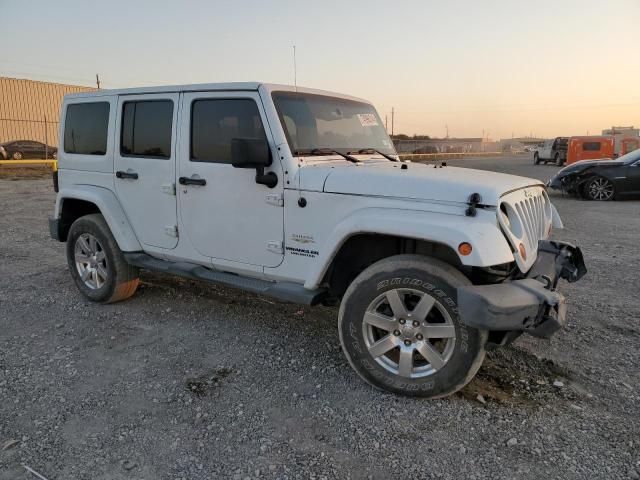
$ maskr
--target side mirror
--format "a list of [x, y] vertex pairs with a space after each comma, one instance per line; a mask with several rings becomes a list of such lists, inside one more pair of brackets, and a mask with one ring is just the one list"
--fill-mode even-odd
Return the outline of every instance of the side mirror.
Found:
[[272, 162], [271, 155], [268, 143], [265, 139], [253, 138], [233, 138], [231, 141], [231, 162], [233, 167], [240, 168], [254, 168], [270, 166]]
[[271, 152], [268, 143], [266, 139], [250, 138], [235, 138], [231, 140], [231, 154], [232, 166], [238, 168], [255, 168], [256, 172], [255, 179], [256, 183], [272, 188], [276, 186], [278, 182], [278, 176], [273, 172], [269, 172], [265, 174], [264, 169], [272, 163]]

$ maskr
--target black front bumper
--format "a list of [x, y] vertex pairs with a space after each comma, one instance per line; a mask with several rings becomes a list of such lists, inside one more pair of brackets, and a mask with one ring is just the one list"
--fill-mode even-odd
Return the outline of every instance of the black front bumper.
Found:
[[579, 248], [564, 242], [540, 241], [537, 260], [525, 278], [497, 284], [460, 287], [457, 291], [459, 313], [462, 323], [478, 329], [494, 331], [508, 331], [525, 332], [537, 337], [548, 338], [565, 325], [566, 304], [564, 296], [555, 289], [560, 278], [574, 283], [587, 273], [582, 254]]

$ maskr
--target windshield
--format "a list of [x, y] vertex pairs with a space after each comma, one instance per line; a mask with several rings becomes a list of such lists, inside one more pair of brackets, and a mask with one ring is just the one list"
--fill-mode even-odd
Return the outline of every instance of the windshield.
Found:
[[349, 152], [355, 153], [364, 149], [375, 149], [386, 154], [396, 155], [394, 147], [376, 111], [370, 104], [339, 98], [320, 95], [291, 92], [274, 92], [272, 96], [290, 148], [294, 154], [309, 155], [316, 149], [333, 149], [344, 153]]
[[636, 149], [622, 156], [621, 156], [616, 160], [621, 161], [622, 161], [626, 164], [630, 164], [636, 162], [634, 161], [640, 160], [640, 149]]

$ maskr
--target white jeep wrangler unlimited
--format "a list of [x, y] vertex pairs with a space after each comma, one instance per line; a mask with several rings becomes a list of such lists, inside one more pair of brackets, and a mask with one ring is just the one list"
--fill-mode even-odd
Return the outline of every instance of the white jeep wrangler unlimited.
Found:
[[315, 90], [257, 83], [231, 83], [99, 91], [65, 96], [61, 117], [59, 169], [53, 180], [58, 194], [50, 231], [53, 238], [67, 243], [68, 266], [78, 288], [90, 300], [107, 303], [126, 299], [135, 293], [140, 268], [214, 282], [302, 304], [339, 304], [338, 327], [343, 350], [356, 372], [370, 384], [394, 392], [435, 398], [451, 394], [469, 382], [481, 365], [486, 347], [506, 344], [524, 332], [547, 338], [565, 323], [564, 297], [555, 289], [560, 277], [575, 282], [586, 272], [579, 248], [548, 240], [553, 226], [562, 224], [540, 181], [497, 173], [400, 161], [374, 107], [362, 99]]

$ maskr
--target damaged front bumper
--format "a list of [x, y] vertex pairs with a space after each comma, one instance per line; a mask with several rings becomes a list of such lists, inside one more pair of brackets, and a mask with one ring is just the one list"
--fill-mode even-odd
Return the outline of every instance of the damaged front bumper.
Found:
[[540, 338], [548, 338], [565, 325], [566, 304], [564, 296], [556, 290], [558, 280], [562, 278], [572, 283], [583, 277], [587, 272], [580, 248], [567, 243], [551, 241], [539, 241], [537, 260], [525, 278], [497, 284], [459, 287], [457, 291], [459, 315], [462, 323], [475, 328], [493, 331], [525, 332]]

